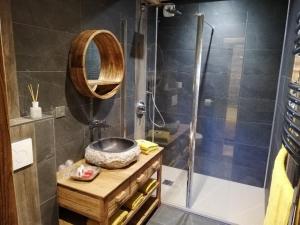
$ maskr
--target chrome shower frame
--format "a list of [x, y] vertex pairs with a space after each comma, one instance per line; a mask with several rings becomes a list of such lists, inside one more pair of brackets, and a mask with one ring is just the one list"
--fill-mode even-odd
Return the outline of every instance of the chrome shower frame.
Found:
[[197, 32], [196, 45], [195, 60], [194, 69], [193, 94], [192, 115], [192, 119], [190, 123], [190, 128], [189, 143], [188, 150], [189, 148], [188, 167], [187, 187], [186, 198], [186, 207], [191, 209], [192, 203], [192, 198], [193, 180], [194, 170], [195, 150], [196, 134], [197, 122], [198, 106], [199, 94], [201, 83], [201, 66], [202, 56], [203, 36], [204, 18], [204, 14], [197, 14]]

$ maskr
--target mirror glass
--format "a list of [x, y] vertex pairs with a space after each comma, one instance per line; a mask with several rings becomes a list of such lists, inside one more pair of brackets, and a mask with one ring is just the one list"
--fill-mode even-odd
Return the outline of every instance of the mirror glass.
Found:
[[94, 41], [92, 40], [89, 45], [86, 52], [85, 61], [86, 72], [87, 76], [87, 80], [98, 80], [99, 78], [101, 67], [101, 58], [100, 53]]

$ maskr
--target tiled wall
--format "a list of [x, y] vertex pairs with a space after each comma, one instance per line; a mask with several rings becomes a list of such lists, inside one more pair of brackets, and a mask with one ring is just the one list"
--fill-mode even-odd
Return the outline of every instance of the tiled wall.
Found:
[[[27, 115], [31, 104], [30, 96], [27, 89], [27, 83], [40, 84], [40, 97], [39, 101], [44, 113], [52, 113], [56, 106], [66, 106], [66, 117], [44, 121], [35, 124], [36, 131], [39, 179], [40, 185], [41, 209], [43, 224], [54, 224], [56, 202], [55, 197], [55, 174], [57, 166], [68, 159], [77, 160], [83, 157], [85, 147], [90, 140], [88, 126], [90, 107], [90, 99], [82, 96], [76, 91], [68, 75], [67, 67], [69, 50], [72, 40], [82, 31], [86, 29], [107, 29], [111, 31], [120, 39], [121, 35], [121, 20], [127, 20], [128, 25], [126, 49], [131, 50], [135, 23], [136, 2], [132, 0], [99, 1], [95, 0], [67, 0], [63, 1], [57, 0], [31, 1], [12, 0], [13, 28], [16, 55], [17, 71], [21, 110], [21, 116]], [[119, 94], [108, 100], [93, 100], [94, 118], [99, 119], [106, 119], [111, 128], [102, 132], [103, 137], [108, 136], [120, 136], [120, 109], [121, 101], [125, 101], [125, 116], [127, 124], [127, 135], [133, 134], [134, 115], [134, 96], [135, 90], [134, 79], [135, 75], [134, 58], [128, 57], [126, 63], [125, 93], [127, 97], [121, 98]]]
[[203, 87], [199, 104], [198, 125], [198, 132], [203, 135], [202, 141], [197, 141], [195, 171], [204, 174], [243, 183], [262, 187], [264, 182], [275, 100], [286, 14], [287, 2], [282, 0], [272, 1], [249, 0], [237, 1], [227, 1], [177, 1], [177, 7], [184, 15], [168, 18], [160, 18], [158, 43], [159, 43], [159, 75], [168, 82], [172, 80], [183, 83], [183, 89], [178, 92], [178, 103], [175, 108], [168, 106], [169, 99], [158, 92], [157, 98], [166, 117], [172, 117], [183, 122], [189, 122], [191, 117], [192, 93], [196, 30], [196, 22], [194, 14], [198, 12], [204, 13], [206, 21], [212, 24], [215, 28], [208, 59], [208, 45], [212, 29], [205, 24], [204, 30], [203, 69], [207, 63], [206, 71], [203, 71]]
[[266, 187], [267, 194], [268, 194], [270, 187], [271, 180], [275, 157], [276, 157], [282, 143], [281, 138], [282, 133], [283, 129], [283, 121], [286, 110], [288, 87], [292, 73], [294, 61], [294, 56], [292, 52], [294, 47], [294, 41], [296, 37], [295, 30], [296, 23], [296, 19], [297, 15], [300, 10], [300, 2], [292, 0], [290, 2], [290, 9], [286, 31], [286, 34], [282, 59], [281, 66], [280, 76], [278, 84], [278, 89], [276, 101], [275, 106], [275, 111], [271, 142], [270, 147], [270, 152], [268, 168], [267, 172]]

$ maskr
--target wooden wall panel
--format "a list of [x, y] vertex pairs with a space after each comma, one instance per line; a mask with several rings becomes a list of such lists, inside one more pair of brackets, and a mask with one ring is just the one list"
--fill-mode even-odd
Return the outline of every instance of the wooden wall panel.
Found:
[[12, 171], [12, 163], [11, 144], [10, 139], [8, 119], [7, 100], [6, 90], [5, 83], [5, 74], [3, 58], [4, 58], [2, 45], [1, 24], [0, 22], [0, 205], [0, 225], [18, 225], [17, 219], [16, 204], [14, 191]]
[[11, 4], [11, 0], [0, 0], [0, 17], [2, 28], [3, 51], [4, 55], [5, 73], [8, 104], [8, 111], [10, 119], [20, 117], [19, 97], [18, 88], [16, 68], [16, 63], [13, 34], [12, 25]]
[[[16, 195], [17, 208], [19, 225], [40, 225], [41, 223], [39, 194], [38, 187], [38, 181], [36, 159], [36, 149], [34, 144], [33, 145], [34, 163], [27, 167], [23, 168], [19, 170], [14, 173], [14, 184]], [[35, 143], [34, 123], [30, 123], [11, 127], [10, 131], [12, 142], [28, 138], [32, 138], [33, 142]]]

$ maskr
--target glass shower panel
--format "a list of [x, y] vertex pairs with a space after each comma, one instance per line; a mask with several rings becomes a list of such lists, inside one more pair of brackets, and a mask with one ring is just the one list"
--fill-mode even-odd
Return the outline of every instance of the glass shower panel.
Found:
[[[147, 40], [148, 44], [147, 100], [147, 106], [146, 139], [153, 141], [164, 147], [163, 158], [163, 184], [162, 193], [163, 201], [167, 203], [185, 207], [187, 202], [186, 201], [188, 177], [188, 170], [190, 155], [189, 151], [190, 143], [190, 125], [192, 121], [194, 76], [196, 36], [197, 34], [197, 17], [194, 15], [189, 15], [177, 17], [165, 17], [160, 13], [158, 16], [158, 24], [157, 43], [155, 35], [156, 21], [150, 18], [155, 18], [155, 13], [149, 9], [148, 34]], [[187, 29], [178, 29], [177, 24], [179, 22], [191, 28], [192, 32], [187, 34]]]

